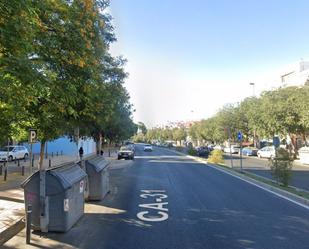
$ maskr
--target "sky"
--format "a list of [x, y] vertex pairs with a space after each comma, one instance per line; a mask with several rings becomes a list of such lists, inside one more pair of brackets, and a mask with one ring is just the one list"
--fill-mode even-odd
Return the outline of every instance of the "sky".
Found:
[[[304, 0], [162, 0], [111, 0], [110, 12], [113, 17], [113, 23], [118, 41], [112, 45], [111, 49], [113, 56], [123, 55], [128, 61], [125, 69], [129, 76], [125, 83], [135, 109], [134, 116], [134, 122], [142, 121], [149, 127], [165, 124], [169, 122], [206, 119], [214, 115], [224, 104], [241, 102], [244, 98], [252, 96], [254, 92], [257, 96], [263, 91], [278, 85], [282, 74], [294, 63], [298, 63], [301, 59], [309, 60], [309, 34], [308, 30], [309, 18], [308, 12], [309, 6], [309, 1]], [[254, 82], [254, 88], [249, 84]]]

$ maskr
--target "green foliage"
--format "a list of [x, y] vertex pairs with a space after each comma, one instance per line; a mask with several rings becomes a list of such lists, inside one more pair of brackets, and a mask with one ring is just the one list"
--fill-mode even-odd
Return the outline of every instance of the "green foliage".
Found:
[[189, 155], [193, 156], [197, 156], [197, 151], [193, 148], [189, 148], [188, 153]]
[[210, 155], [207, 160], [207, 162], [213, 163], [216, 164], [220, 164], [224, 163], [223, 154], [224, 153], [220, 150], [215, 150], [211, 151]]
[[283, 186], [288, 186], [290, 180], [292, 175], [291, 168], [292, 170], [292, 164], [293, 160], [288, 151], [282, 148], [278, 148], [276, 154], [277, 152], [277, 157], [274, 159], [270, 159], [270, 164], [271, 172], [276, 181], [282, 183]]
[[30, 127], [38, 129], [38, 136], [43, 146], [45, 141], [53, 139], [65, 133], [72, 135], [74, 127], [80, 127], [80, 134], [84, 136], [93, 136], [96, 140], [103, 135], [110, 140], [119, 140], [128, 138], [136, 132], [136, 126], [132, 121], [132, 106], [129, 102], [129, 96], [123, 84], [127, 75], [123, 68], [126, 61], [121, 57], [112, 57], [109, 52], [110, 43], [115, 41], [110, 15], [106, 12], [109, 2], [105, 0], [81, 0], [67, 1], [57, 0], [35, 1], [4, 0], [0, 2], [1, 15], [0, 20], [0, 115], [0, 138], [21, 140], [26, 138], [27, 131]]

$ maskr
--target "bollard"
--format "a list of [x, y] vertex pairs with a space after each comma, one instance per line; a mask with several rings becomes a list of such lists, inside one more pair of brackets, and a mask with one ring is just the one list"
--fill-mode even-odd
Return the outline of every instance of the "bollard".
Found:
[[28, 204], [27, 208], [26, 221], [26, 244], [30, 244], [31, 236], [31, 220], [32, 208], [31, 204]]
[[17, 159], [15, 157], [14, 164], [17, 164]]
[[109, 154], [109, 158], [111, 154], [110, 149], [109, 148], [108, 152]]
[[51, 156], [53, 157], [53, 151]]
[[31, 167], [34, 167], [34, 157], [31, 162]]
[[63, 155], [63, 151], [61, 149], [61, 157]]
[[25, 168], [23, 165], [21, 169], [22, 171], [22, 176], [24, 176]]
[[57, 150], [56, 156], [58, 157], [58, 152]]
[[0, 165], [0, 175], [2, 175], [3, 165]]
[[51, 166], [51, 159], [49, 159], [49, 169]]
[[7, 167], [5, 165], [4, 172], [4, 181], [8, 180], [7, 179]]
[[20, 159], [18, 159], [18, 167], [20, 167]]

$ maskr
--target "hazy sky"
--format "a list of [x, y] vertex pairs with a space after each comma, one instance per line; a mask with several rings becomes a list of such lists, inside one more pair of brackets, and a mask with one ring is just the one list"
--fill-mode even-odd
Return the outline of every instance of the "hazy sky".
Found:
[[194, 120], [210, 117], [225, 104], [239, 102], [244, 98], [252, 95], [253, 90], [249, 83], [254, 81], [256, 94], [276, 84], [287, 65], [298, 61], [302, 58], [309, 59], [309, 34], [308, 30], [309, 18], [309, 0], [189, 0], [111, 0], [111, 11], [118, 41], [112, 48], [113, 55], [122, 55], [128, 59], [126, 70], [130, 75], [125, 85], [129, 92], [136, 111], [134, 115], [134, 120], [144, 122], [149, 126], [165, 123], [169, 121]]

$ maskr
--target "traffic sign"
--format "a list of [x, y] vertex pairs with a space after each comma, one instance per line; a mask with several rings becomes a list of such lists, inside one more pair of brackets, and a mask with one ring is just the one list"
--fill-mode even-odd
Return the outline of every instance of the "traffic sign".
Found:
[[280, 141], [279, 137], [273, 137], [273, 146], [274, 144], [275, 148], [278, 148], [280, 145]]
[[240, 142], [242, 139], [242, 133], [240, 131], [237, 133], [237, 137]]
[[36, 143], [37, 139], [37, 130], [35, 129], [30, 129], [29, 132], [29, 143]]

